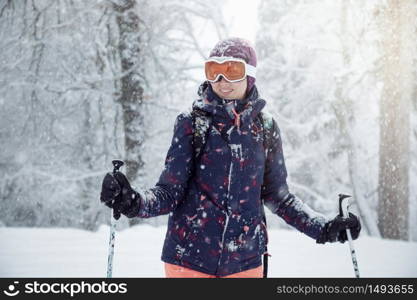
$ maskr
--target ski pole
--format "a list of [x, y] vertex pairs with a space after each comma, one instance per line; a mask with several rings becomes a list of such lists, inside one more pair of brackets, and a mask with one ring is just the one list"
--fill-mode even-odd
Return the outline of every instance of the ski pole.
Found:
[[[348, 228], [347, 227], [346, 232], [350, 249], [351, 256], [354, 270], [356, 278], [360, 277], [357, 259], [352, 238], [350, 229]], [[349, 216], [348, 208], [349, 206], [349, 201], [350, 195], [339, 194], [339, 215], [345, 217], [343, 218], [348, 218]]]
[[[113, 202], [110, 219], [111, 218], [110, 232], [109, 247], [108, 257], [107, 272], [107, 278], [112, 278], [113, 264], [114, 251], [115, 239], [116, 227], [117, 221], [120, 217], [120, 213], [117, 208], [116, 206], [115, 199]], [[120, 160], [113, 160], [112, 162], [114, 167], [113, 172], [113, 174], [117, 174], [115, 173], [118, 172], [120, 167], [124, 164], [124, 162]]]

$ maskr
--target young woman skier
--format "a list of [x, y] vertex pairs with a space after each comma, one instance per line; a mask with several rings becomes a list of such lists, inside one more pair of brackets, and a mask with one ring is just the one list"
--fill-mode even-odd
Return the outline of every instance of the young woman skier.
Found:
[[117, 210], [129, 218], [137, 217], [148, 218], [169, 213], [168, 226], [162, 253], [162, 260], [165, 264], [166, 277], [263, 277], [262, 257], [265, 253], [268, 241], [264, 213], [264, 205], [292, 226], [320, 243], [347, 241], [346, 228], [350, 229], [354, 240], [358, 237], [361, 227], [359, 219], [351, 213], [347, 219], [340, 216], [330, 220], [315, 212], [289, 191], [280, 132], [276, 121], [261, 112], [267, 102], [260, 98], [255, 84], [257, 59], [254, 48], [245, 40], [238, 38], [230, 38], [220, 42], [214, 47], [205, 63], [206, 80], [199, 88], [199, 99], [192, 104], [192, 113], [181, 113], [176, 119], [172, 142], [167, 154], [164, 169], [155, 187], [142, 192], [133, 189], [122, 172], [108, 173], [102, 182], [101, 201]]

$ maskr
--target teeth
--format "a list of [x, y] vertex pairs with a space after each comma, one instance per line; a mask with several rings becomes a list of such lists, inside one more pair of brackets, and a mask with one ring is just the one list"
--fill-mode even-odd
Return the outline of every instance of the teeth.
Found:
[[226, 93], [228, 93], [232, 91], [233, 90], [221, 90], [221, 92]]

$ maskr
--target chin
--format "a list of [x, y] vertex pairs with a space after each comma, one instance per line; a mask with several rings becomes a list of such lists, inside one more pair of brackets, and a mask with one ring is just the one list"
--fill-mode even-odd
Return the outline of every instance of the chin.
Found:
[[225, 95], [222, 94], [222, 98], [225, 99], [230, 100], [239, 98], [238, 97], [238, 96], [233, 94]]

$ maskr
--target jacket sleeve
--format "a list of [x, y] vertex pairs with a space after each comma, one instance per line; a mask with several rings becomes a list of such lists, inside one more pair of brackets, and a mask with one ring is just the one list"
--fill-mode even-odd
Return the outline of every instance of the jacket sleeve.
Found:
[[270, 146], [266, 153], [266, 160], [264, 176], [264, 181], [262, 186], [261, 197], [265, 206], [269, 208], [274, 213], [281, 217], [290, 225], [314, 239], [318, 239], [327, 221], [325, 217], [312, 210], [308, 205], [304, 203], [294, 195], [290, 193], [286, 180], [287, 174], [284, 158], [280, 133], [277, 123], [274, 119], [271, 137], [272, 141]]
[[177, 116], [174, 127], [174, 131], [172, 141], [165, 160], [165, 166], [155, 187], [140, 193], [141, 199], [141, 203], [138, 216], [142, 218], [147, 218], [167, 214], [175, 209], [175, 208], [184, 198], [190, 176], [191, 176], [194, 162], [193, 155], [193, 134], [192, 119], [189, 114], [183, 113]]

